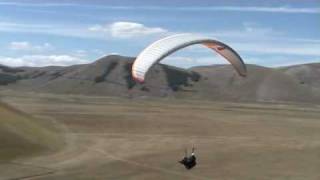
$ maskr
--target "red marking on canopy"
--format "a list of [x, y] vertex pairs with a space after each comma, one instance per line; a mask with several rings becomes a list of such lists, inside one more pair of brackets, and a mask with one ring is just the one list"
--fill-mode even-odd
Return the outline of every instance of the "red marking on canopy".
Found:
[[132, 76], [134, 80], [135, 81], [139, 83], [142, 84], [144, 83], [144, 80], [140, 78], [136, 77], [134, 75]]
[[225, 49], [225, 47], [220, 46], [219, 45], [216, 49], [220, 51]]

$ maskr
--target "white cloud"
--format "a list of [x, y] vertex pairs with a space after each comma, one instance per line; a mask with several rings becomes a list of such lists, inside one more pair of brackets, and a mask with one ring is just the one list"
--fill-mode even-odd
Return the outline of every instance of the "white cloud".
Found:
[[0, 32], [10, 32], [29, 33], [46, 34], [63, 36], [72, 37], [89, 38], [98, 39], [103, 39], [107, 37], [122, 38], [130, 38], [147, 36], [156, 35], [161, 35], [165, 34], [169, 31], [160, 27], [149, 27], [143, 24], [138, 23], [134, 22], [115, 22], [110, 24], [104, 25], [95, 25], [90, 27], [80, 26], [69, 26], [58, 24], [38, 24], [28, 23], [10, 22], [0, 21]]
[[269, 27], [261, 26], [258, 24], [251, 22], [244, 22], [241, 26], [236, 29], [227, 29], [217, 30], [209, 32], [202, 33], [210, 37], [213, 37], [225, 39], [242, 40], [240, 39], [247, 41], [267, 40], [278, 39], [284, 37], [285, 33], [280, 31], [274, 30], [273, 28]]
[[265, 43], [258, 42], [254, 42], [244, 43], [246, 42], [240, 43], [231, 43], [231, 46], [236, 50], [242, 52], [253, 53], [262, 54], [260, 55], [267, 54], [276, 54], [289, 55], [293, 55], [316, 56], [320, 56], [320, 44], [308, 43], [293, 43], [279, 42], [275, 41], [273, 42], [263, 42]]
[[102, 25], [95, 25], [93, 26], [88, 28], [89, 31], [98, 32], [96, 31], [100, 32], [98, 31], [104, 31], [108, 32], [109, 30], [104, 28]]
[[[319, 59], [320, 53], [320, 39], [307, 39], [295, 37], [290, 37], [286, 36], [286, 32], [280, 32], [270, 27], [259, 26], [259, 24], [250, 22], [244, 22], [242, 28], [235, 30], [220, 30], [212, 32], [204, 32], [203, 34], [212, 37], [218, 37], [223, 42], [225, 42], [241, 54], [239, 55], [245, 54], [258, 55], [262, 56], [266, 55], [271, 56], [286, 56], [288, 55], [301, 57], [304, 56], [316, 57], [313, 59]], [[67, 27], [39, 24], [24, 24], [0, 22], [0, 31], [6, 31], [10, 32], [15, 31], [21, 32], [42, 33], [75, 37], [104, 39], [107, 37], [115, 37], [125, 39], [137, 37], [141, 37], [152, 36], [154, 39], [159, 36], [170, 34], [168, 30], [157, 27], [151, 27], [141, 24], [133, 22], [116, 22], [102, 26], [102, 25], [91, 26], [88, 30], [88, 27]], [[33, 44], [21, 41], [22, 42], [12, 42], [9, 46], [11, 49], [29, 51], [28, 52], [36, 53], [40, 51], [41, 47], [45, 47], [49, 45], [41, 44]], [[205, 56], [205, 53], [209, 51], [205, 48], [192, 46], [189, 51], [200, 56]], [[73, 53], [69, 53], [69, 56], [84, 59], [87, 57], [85, 52], [81, 51], [74, 51]], [[99, 55], [104, 55], [105, 53], [87, 49], [87, 54], [90, 55], [91, 53]], [[145, 41], [145, 38], [140, 38], [144, 40], [137, 39], [138, 43], [151, 41]], [[181, 66], [191, 66], [191, 63], [184, 61], [185, 65]], [[17, 64], [26, 64], [25, 62], [21, 63], [15, 57]], [[185, 53], [180, 55], [188, 57]], [[197, 61], [193, 59], [195, 65]], [[22, 59], [26, 59], [25, 55]]]
[[283, 55], [316, 56], [320, 56], [320, 41], [316, 39], [290, 38], [286, 37], [284, 32], [277, 31], [269, 27], [262, 27], [255, 23], [249, 22], [244, 22], [242, 28], [238, 30], [230, 31], [218, 31], [207, 33], [206, 34], [211, 37], [217, 37], [223, 41], [221, 42], [225, 42], [237, 51], [241, 53], [253, 53], [262, 55], [267, 54], [272, 54], [277, 55], [281, 54]]
[[89, 31], [98, 32], [103, 32], [107, 33], [113, 37], [118, 38], [131, 38], [144, 36], [155, 35], [163, 34], [169, 31], [166, 31], [168, 30], [158, 27], [149, 27], [139, 23], [133, 22], [116, 22], [104, 26], [100, 25], [96, 25], [89, 28]]
[[11, 42], [9, 46], [10, 49], [15, 50], [22, 50], [29, 49], [31, 46], [29, 42]]
[[270, 13], [268, 12], [277, 13], [294, 13], [313, 14], [319, 14], [320, 12], [320, 8], [306, 8], [282, 7], [272, 7], [264, 6], [266, 7], [261, 6], [257, 7], [258, 6], [205, 6], [201, 6], [197, 7], [176, 7], [171, 9], [174, 9], [182, 11], [231, 11], [250, 12], [261, 12]]
[[166, 11], [170, 10], [175, 11], [229, 11], [252, 12], [263, 12], [270, 13], [268, 12], [277, 13], [291, 13], [314, 14], [320, 14], [320, 8], [315, 7], [300, 7], [278, 6], [279, 7], [273, 6], [216, 6], [178, 6], [174, 7], [160, 6], [110, 6], [101, 4], [97, 5], [92, 4], [70, 3], [34, 3], [30, 2], [26, 3], [20, 2], [12, 2], [6, 1], [8, 2], [0, 2], [0, 5], [13, 6], [37, 7], [89, 7], [98, 9], [115, 10], [145, 10]]
[[1, 57], [0, 55], [0, 64], [2, 64], [10, 66], [29, 66], [38, 67], [55, 65], [56, 66], [66, 66], [76, 64], [88, 63], [90, 61], [81, 58], [79, 57], [68, 55], [23, 55], [25, 56], [17, 57]]
[[20, 41], [18, 42], [14, 41], [9, 44], [9, 49], [14, 50], [20, 50], [27, 51], [40, 52], [50, 50], [54, 49], [52, 45], [48, 43], [44, 43], [40, 45], [34, 45], [29, 42], [25, 41]]
[[316, 14], [320, 13], [320, 8], [302, 8], [284, 7], [235, 7], [229, 6], [231, 7], [222, 7], [218, 8], [218, 9], [226, 11], [239, 11], [256, 12], [265, 12], [282, 13], [318, 13]]
[[159, 34], [167, 32], [165, 29], [157, 27], [148, 27], [142, 24], [130, 22], [117, 22], [112, 24], [111, 25], [111, 34], [113, 37], [117, 37], [124, 38], [141, 36], [150, 35]]
[[77, 50], [72, 51], [72, 55], [78, 57], [84, 58], [87, 57], [89, 52], [86, 50], [79, 49]]
[[27, 6], [44, 7], [48, 7], [65, 6], [77, 6], [77, 4], [67, 3], [40, 3], [24, 2], [14, 2], [6, 1], [4, 2], [0, 2], [0, 5], [4, 5], [17, 6]]
[[63, 36], [70, 37], [89, 38], [98, 39], [102, 39], [104, 36], [98, 33], [93, 33], [86, 28], [88, 27], [82, 26], [72, 26], [57, 24], [44, 24], [30, 23], [10, 22], [0, 21], [0, 32], [8, 32], [13, 33], [11, 32], [26, 33], [45, 34]]

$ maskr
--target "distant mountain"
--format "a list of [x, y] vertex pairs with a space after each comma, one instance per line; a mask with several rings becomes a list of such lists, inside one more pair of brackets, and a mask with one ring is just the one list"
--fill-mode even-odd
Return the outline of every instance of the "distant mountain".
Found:
[[182, 98], [236, 101], [300, 102], [320, 103], [320, 64], [310, 64], [300, 65], [278, 68], [269, 68], [253, 65], [247, 65], [248, 69], [248, 77], [244, 78], [237, 75], [233, 68], [229, 65], [222, 65], [195, 67], [187, 70], [160, 64], [155, 65], [147, 76], [145, 84], [138, 84], [132, 80], [130, 71], [134, 58], [115, 55], [111, 55], [102, 58], [91, 64], [85, 64], [66, 67], [58, 67], [54, 66], [37, 68], [31, 67], [9, 68], [11, 67], [0, 66], [0, 83], [2, 88], [19, 90], [24, 91], [32, 91], [69, 94], [104, 95], [108, 96], [145, 97], [163, 97]]

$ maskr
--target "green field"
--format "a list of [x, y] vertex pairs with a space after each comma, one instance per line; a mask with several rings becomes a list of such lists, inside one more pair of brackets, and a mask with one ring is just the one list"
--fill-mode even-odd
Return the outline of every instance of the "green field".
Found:
[[[132, 99], [105, 97], [43, 94], [28, 93], [20, 94], [4, 90], [1, 94], [2, 101], [17, 109], [0, 106], [1, 121], [0, 132], [1, 143], [0, 148], [8, 151], [1, 151], [0, 179], [32, 179], [55, 180], [129, 179], [151, 179], [155, 180], [170, 179], [174, 180], [181, 179], [232, 179], [247, 180], [254, 179], [265, 180], [274, 179], [278, 180], [297, 179], [316, 180], [320, 178], [320, 106], [304, 104], [272, 104], [236, 103], [163, 99]], [[195, 144], [198, 161], [198, 166], [189, 171], [176, 162], [183, 156], [183, 152], [186, 147], [190, 148]], [[8, 133], [7, 123], [17, 126], [15, 131], [19, 136], [13, 133]], [[28, 151], [21, 151], [25, 146]]]

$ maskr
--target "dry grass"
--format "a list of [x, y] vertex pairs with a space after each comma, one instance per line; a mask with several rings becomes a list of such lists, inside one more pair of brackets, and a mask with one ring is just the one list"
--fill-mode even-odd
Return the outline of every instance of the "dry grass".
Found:
[[[320, 106], [312, 105], [256, 104], [221, 103], [201, 101], [168, 100], [162, 99], [129, 99], [104, 97], [70, 96], [43, 94], [30, 94], [19, 95], [12, 92], [5, 92], [3, 100], [21, 110], [39, 118], [55, 120], [64, 130], [64, 136], [68, 144], [63, 150], [49, 155], [26, 159], [18, 162], [54, 169], [53, 173], [39, 176], [34, 179], [140, 179], [241, 179], [245, 180], [252, 179], [309, 179], [320, 179]], [[195, 144], [199, 165], [189, 172], [176, 162], [181, 158], [185, 147], [190, 147]]]

